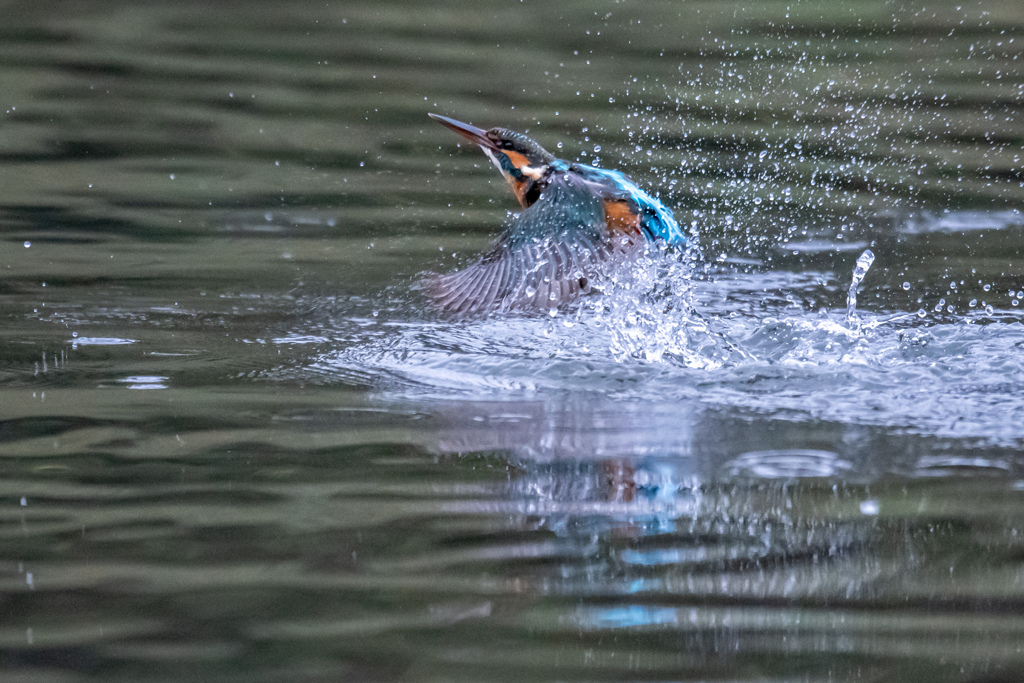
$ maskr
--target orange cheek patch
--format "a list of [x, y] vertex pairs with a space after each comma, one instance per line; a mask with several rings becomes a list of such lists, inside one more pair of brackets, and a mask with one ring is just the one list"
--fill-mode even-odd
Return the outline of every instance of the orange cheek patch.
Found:
[[[518, 180], [509, 173], [503, 172], [506, 178], [513, 190], [520, 204], [525, 208], [527, 204], [525, 196], [527, 181]], [[523, 169], [530, 170], [527, 158], [523, 155], [517, 152], [509, 150], [502, 150], [501, 154], [505, 155], [514, 167], [522, 171]]]
[[606, 200], [604, 203], [607, 227], [611, 235], [622, 234], [630, 236], [636, 235], [640, 233], [640, 217], [638, 213], [634, 213], [627, 202]]
[[506, 155], [515, 168], [520, 169], [529, 165], [527, 158], [523, 155], [517, 152], [509, 150], [502, 150], [502, 153]]

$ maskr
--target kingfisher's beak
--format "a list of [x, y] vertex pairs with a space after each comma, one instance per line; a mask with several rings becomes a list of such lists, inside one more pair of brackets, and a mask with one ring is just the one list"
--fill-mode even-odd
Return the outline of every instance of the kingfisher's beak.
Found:
[[427, 113], [430, 117], [469, 140], [475, 144], [486, 150], [496, 150], [498, 149], [494, 142], [487, 137], [487, 131], [469, 124], [461, 122], [451, 118], [431, 113]]

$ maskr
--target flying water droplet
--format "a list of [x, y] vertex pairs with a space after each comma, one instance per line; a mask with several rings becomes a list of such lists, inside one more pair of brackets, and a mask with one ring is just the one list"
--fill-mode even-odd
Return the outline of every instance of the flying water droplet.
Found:
[[863, 252], [858, 258], [853, 272], [847, 298], [847, 324], [855, 326], [857, 318], [856, 316], [857, 290], [874, 261], [875, 257], [872, 251], [869, 249]]

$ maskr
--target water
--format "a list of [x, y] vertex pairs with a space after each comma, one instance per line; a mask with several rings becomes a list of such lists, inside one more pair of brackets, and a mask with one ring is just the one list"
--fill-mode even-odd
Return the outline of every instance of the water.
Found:
[[[166, 5], [103, 3], [6, 7], [0, 43], [0, 582], [0, 670], [12, 681], [743, 680], [1017, 681], [1023, 678], [1024, 528], [1024, 190], [1020, 173], [1023, 21], [1015, 1], [977, 6], [762, 4], [472, 3], [435, 8], [413, 3]], [[690, 254], [654, 252], [555, 316], [446, 320], [425, 305], [420, 274], [455, 269], [483, 250], [515, 201], [486, 159], [426, 117], [428, 111], [527, 131], [559, 156], [619, 169], [667, 203], [700, 243]]]
[[869, 250], [865, 250], [857, 260], [853, 273], [847, 296], [847, 324], [856, 324], [856, 309], [858, 288], [863, 280], [874, 261], [874, 254]]

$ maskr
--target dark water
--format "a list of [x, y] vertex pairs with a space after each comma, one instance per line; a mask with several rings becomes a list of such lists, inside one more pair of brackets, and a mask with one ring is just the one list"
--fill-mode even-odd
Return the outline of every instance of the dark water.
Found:
[[[1018, 1], [972, 3], [362, 3], [0, 3], [0, 678], [5, 681], [1024, 681], [1024, 31]], [[416, 289], [419, 272], [456, 268], [486, 246], [514, 202], [487, 159], [426, 117], [427, 111], [528, 131], [560, 156], [621, 169], [661, 197], [700, 238], [695, 260], [656, 254], [581, 302], [550, 317], [452, 321], [432, 313]], [[869, 248], [875, 256], [850, 319], [845, 302], [856, 258]]]

